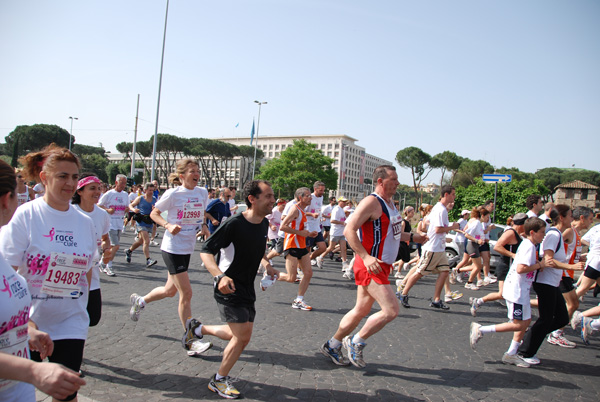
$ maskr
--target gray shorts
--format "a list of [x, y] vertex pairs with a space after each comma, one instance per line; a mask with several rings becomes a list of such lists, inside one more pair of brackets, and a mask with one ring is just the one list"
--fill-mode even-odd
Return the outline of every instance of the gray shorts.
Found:
[[284, 242], [284, 238], [280, 237], [276, 239], [275, 247], [275, 251], [279, 254], [281, 255], [283, 252]]
[[246, 306], [242, 305], [238, 306], [230, 306], [217, 302], [217, 304], [222, 320], [228, 323], [241, 323], [254, 322], [254, 320], [256, 313], [254, 306]]
[[112, 246], [116, 246], [120, 245], [120, 239], [122, 231], [123, 230], [109, 230], [109, 237], [111, 245]]
[[342, 240], [346, 240], [344, 236], [343, 235], [341, 236], [332, 236], [331, 239], [332, 242], [340, 242]]

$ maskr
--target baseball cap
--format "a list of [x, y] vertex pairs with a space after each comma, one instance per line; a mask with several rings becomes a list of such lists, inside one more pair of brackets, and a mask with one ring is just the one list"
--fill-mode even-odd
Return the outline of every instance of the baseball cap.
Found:
[[461, 216], [466, 214], [470, 214], [471, 211], [464, 209], [466, 210], [462, 210], [461, 212]]
[[339, 203], [340, 201], [347, 202], [348, 200], [348, 199], [342, 196], [343, 197], [340, 197], [337, 199]]
[[516, 225], [523, 225], [528, 217], [526, 213], [518, 213], [513, 216], [513, 224]]

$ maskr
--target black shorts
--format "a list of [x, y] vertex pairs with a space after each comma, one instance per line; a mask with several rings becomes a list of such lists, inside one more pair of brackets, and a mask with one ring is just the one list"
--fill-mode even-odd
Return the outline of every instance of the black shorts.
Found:
[[288, 255], [297, 259], [300, 260], [301, 258], [309, 253], [307, 249], [305, 248], [292, 248], [285, 250], [283, 253], [284, 258], [287, 258]]
[[248, 306], [244, 305], [234, 306], [225, 305], [221, 303], [217, 302], [218, 309], [220, 313], [221, 317], [224, 322], [231, 323], [241, 323], [254, 322], [256, 311], [254, 306]]
[[599, 277], [600, 279], [600, 271], [588, 265], [585, 270], [584, 275], [586, 277], [593, 280], [598, 280]]
[[560, 282], [559, 287], [561, 293], [568, 293], [574, 290], [575, 290], [575, 286], [573, 285], [574, 281], [571, 277], [567, 276], [563, 276]]
[[132, 219], [135, 214], [135, 213], [130, 211], [129, 210], [127, 219], [128, 221]]
[[323, 232], [330, 232], [331, 226], [323, 226]]
[[[76, 372], [79, 372], [82, 362], [85, 340], [81, 339], [63, 339], [61, 340], [54, 340], [54, 350], [52, 355], [48, 357], [48, 360], [53, 363], [59, 363]], [[42, 361], [39, 352], [30, 351], [31, 360], [38, 362]], [[76, 398], [78, 392], [76, 392], [61, 401], [70, 401]]]
[[505, 281], [507, 275], [509, 271], [510, 267], [505, 264], [505, 263], [502, 262], [495, 267], [495, 271], [494, 273], [497, 278], [498, 281]]
[[162, 256], [165, 263], [168, 269], [169, 274], [174, 275], [189, 271], [188, 270], [191, 255], [183, 255], [173, 254], [163, 251], [162, 252]]
[[317, 236], [313, 238], [309, 237], [306, 238], [306, 242], [307, 248], [311, 248], [316, 244], [320, 242], [325, 242], [322, 232], [319, 232]]
[[89, 326], [91, 327], [96, 326], [99, 322], [101, 317], [102, 303], [101, 292], [100, 288], [93, 290], [89, 291], [89, 295], [88, 299], [87, 310], [89, 317], [90, 321]]
[[479, 253], [486, 252], [490, 252], [490, 247], [488, 242], [483, 243], [485, 244], [479, 246]]
[[466, 253], [472, 258], [479, 258], [480, 256], [480, 246], [477, 242], [469, 241], [466, 248]]
[[276, 248], [277, 240], [278, 239], [270, 239], [267, 244], [268, 249], [270, 250], [274, 250]]

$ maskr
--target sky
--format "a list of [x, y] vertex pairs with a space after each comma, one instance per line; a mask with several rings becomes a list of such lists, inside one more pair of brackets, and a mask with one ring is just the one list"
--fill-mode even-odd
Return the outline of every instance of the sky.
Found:
[[[368, 153], [393, 161], [398, 150], [415, 145], [431, 155], [448, 150], [472, 159], [483, 159], [498, 167], [516, 167], [529, 173], [545, 167], [572, 167], [600, 170], [597, 145], [600, 128], [600, 2], [595, 0], [530, 0], [526, 1], [442, 0], [285, 0], [170, 0], [157, 132], [187, 137], [213, 138], [250, 136], [253, 119], [259, 117], [255, 100], [268, 103], [262, 106], [259, 135], [295, 135], [344, 134], [357, 139]], [[26, 0], [0, 2], [0, 143], [17, 125], [52, 124], [71, 130], [71, 115], [76, 143], [99, 146], [115, 153], [118, 142], [133, 141], [137, 99], [140, 94], [138, 140], [149, 140], [155, 131], [166, 0]], [[407, 169], [399, 169], [400, 182], [411, 185], [411, 176]], [[425, 182], [439, 181], [439, 173], [434, 171]]]

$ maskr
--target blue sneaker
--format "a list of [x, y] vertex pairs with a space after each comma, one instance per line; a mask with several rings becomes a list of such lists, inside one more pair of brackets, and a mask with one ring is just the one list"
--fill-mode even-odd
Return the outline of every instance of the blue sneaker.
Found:
[[410, 308], [410, 306], [408, 302], [409, 296], [407, 295], [403, 295], [402, 293], [398, 292], [397, 294], [396, 292], [396, 296], [400, 301], [401, 305], [406, 308]]
[[126, 255], [126, 259], [127, 263], [130, 263], [131, 261], [132, 252], [129, 248], [128, 251], [127, 249], [125, 253]]
[[348, 357], [351, 363], [358, 368], [362, 368], [366, 367], [366, 363], [364, 362], [362, 352], [366, 344], [364, 343], [353, 343], [350, 336], [346, 336], [343, 340], [343, 345], [345, 349], [346, 349], [348, 353]]
[[345, 366], [351, 364], [343, 355], [341, 351], [342, 347], [341, 343], [337, 348], [331, 348], [329, 345], [329, 340], [321, 346], [320, 350], [324, 355], [329, 357], [336, 365]]

